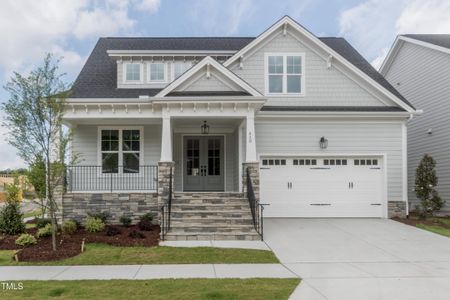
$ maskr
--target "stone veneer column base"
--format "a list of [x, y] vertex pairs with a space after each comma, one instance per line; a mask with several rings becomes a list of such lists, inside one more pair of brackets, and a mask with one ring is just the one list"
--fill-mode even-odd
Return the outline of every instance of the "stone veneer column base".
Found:
[[159, 209], [158, 210], [158, 223], [160, 222], [161, 218], [160, 213], [160, 209], [164, 204], [167, 200], [169, 192], [170, 173], [172, 169], [172, 192], [173, 194], [174, 180], [174, 176], [173, 178], [174, 171], [174, 167], [175, 163], [173, 162], [159, 162], [158, 165], [158, 199], [157, 201]]
[[406, 216], [406, 202], [402, 201], [388, 201], [388, 216], [389, 218], [396, 217], [405, 218]]

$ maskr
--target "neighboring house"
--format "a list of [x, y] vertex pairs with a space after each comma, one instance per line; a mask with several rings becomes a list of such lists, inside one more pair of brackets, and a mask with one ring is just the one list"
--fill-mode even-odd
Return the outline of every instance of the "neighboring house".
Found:
[[[150, 210], [156, 212], [166, 232], [170, 210], [171, 221], [167, 239], [249, 239], [260, 238], [254, 228], [260, 230], [258, 200], [269, 205], [265, 209], [265, 217], [374, 217], [383, 218], [407, 214], [406, 153], [406, 122], [415, 112], [413, 106], [374, 69], [345, 39], [332, 37], [318, 38], [286, 15], [256, 38], [235, 37], [189, 38], [100, 38], [74, 84], [64, 119], [75, 131], [72, 148], [82, 159], [78, 165], [69, 167], [67, 179], [68, 187], [61, 206], [63, 218], [83, 219], [89, 211], [109, 211], [116, 222], [123, 213], [136, 217]], [[171, 196], [169, 181], [173, 184], [173, 200]], [[162, 206], [165, 210], [164, 214], [159, 213]]]
[[380, 70], [389, 82], [416, 107], [424, 111], [423, 114], [408, 123], [408, 168], [409, 192], [409, 200], [413, 208], [419, 203], [414, 191], [415, 181], [415, 171], [421, 159], [425, 154], [429, 154], [435, 159], [437, 164], [436, 168], [439, 179], [438, 188], [441, 197], [448, 202], [441, 212], [450, 214], [450, 139], [449, 135], [450, 129], [450, 106], [448, 102], [450, 98], [450, 34], [407, 34], [398, 36], [393, 45]]

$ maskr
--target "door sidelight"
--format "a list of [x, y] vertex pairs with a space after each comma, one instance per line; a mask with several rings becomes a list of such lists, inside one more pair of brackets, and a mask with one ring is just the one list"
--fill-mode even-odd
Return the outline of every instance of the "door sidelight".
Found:
[[200, 166], [200, 176], [206, 176], [207, 174], [207, 167], [205, 165], [201, 165], [203, 166]]

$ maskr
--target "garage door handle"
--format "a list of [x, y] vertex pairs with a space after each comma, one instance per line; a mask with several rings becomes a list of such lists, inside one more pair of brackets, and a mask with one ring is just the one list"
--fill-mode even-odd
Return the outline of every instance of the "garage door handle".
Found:
[[331, 206], [331, 204], [327, 203], [312, 203], [309, 205], [316, 206]]
[[381, 203], [372, 203], [369, 205], [374, 206], [381, 206]]

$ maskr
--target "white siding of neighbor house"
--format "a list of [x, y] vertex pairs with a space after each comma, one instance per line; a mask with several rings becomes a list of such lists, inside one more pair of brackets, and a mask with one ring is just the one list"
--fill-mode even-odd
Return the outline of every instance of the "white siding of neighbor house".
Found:
[[270, 96], [266, 105], [281, 105], [336, 106], [383, 106], [385, 105], [341, 72], [334, 67], [328, 70], [326, 61], [289, 34], [285, 36], [280, 32], [275, 38], [260, 48], [255, 52], [244, 58], [242, 70], [237, 63], [232, 65], [230, 69], [253, 87], [263, 94], [265, 94], [265, 53], [294, 53], [296, 52], [305, 53], [305, 97], [274, 97]]
[[[80, 125], [75, 128], [72, 144], [72, 150], [74, 155], [78, 157], [77, 165], [94, 166], [100, 165], [98, 158], [98, 151], [97, 147], [98, 143], [98, 126], [94, 125]], [[161, 125], [144, 125], [144, 158], [143, 165], [157, 165], [160, 157], [161, 129]], [[107, 125], [102, 125], [103, 127], [107, 127]]]
[[[234, 152], [236, 142], [234, 133], [225, 133], [225, 157], [226, 161], [225, 166], [225, 191], [237, 191], [238, 187], [236, 184], [235, 177], [238, 177], [238, 170], [236, 167], [236, 161], [238, 160], [237, 153], [238, 152]], [[182, 158], [182, 139], [183, 133], [175, 133], [173, 136], [173, 155], [175, 163], [174, 182], [174, 187], [175, 191], [182, 191]]]
[[[401, 135], [401, 123], [354, 123], [332, 122], [306, 122], [264, 121], [260, 120], [255, 124], [256, 128], [256, 143], [258, 155], [265, 154], [272, 154], [279, 155], [288, 154], [295, 155], [330, 154], [330, 156], [334, 154], [386, 154], [387, 160], [387, 177], [388, 201], [402, 201], [402, 170]], [[328, 148], [324, 150], [319, 149], [319, 138], [325, 136], [328, 140]]]
[[[406, 42], [400, 49], [385, 77], [417, 108], [424, 111], [423, 115], [417, 116], [408, 123], [408, 196], [412, 209], [419, 202], [413, 191], [415, 178], [415, 170], [424, 154], [430, 154], [436, 161], [437, 165], [436, 170], [439, 178], [438, 189], [440, 196], [448, 202], [442, 212], [450, 213], [450, 103], [450, 55], [442, 52]], [[433, 129], [431, 135], [427, 133], [429, 129]]]

